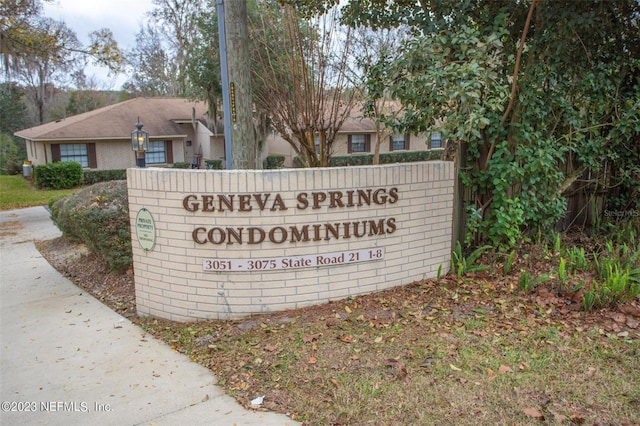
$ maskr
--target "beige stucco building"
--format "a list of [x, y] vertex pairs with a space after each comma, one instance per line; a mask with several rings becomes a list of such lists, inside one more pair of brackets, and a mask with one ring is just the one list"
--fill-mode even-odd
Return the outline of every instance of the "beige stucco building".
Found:
[[116, 169], [124, 169], [136, 166], [136, 153], [132, 150], [131, 133], [138, 119], [144, 124], [143, 129], [149, 132], [149, 149], [146, 154], [146, 163], [150, 166], [168, 166], [180, 162], [193, 163], [203, 159], [217, 159], [224, 158], [224, 137], [209, 130], [206, 113], [207, 109], [205, 103], [177, 98], [145, 98], [141, 97], [16, 132], [16, 135], [26, 140], [28, 160], [34, 165], [46, 164], [57, 161], [78, 161], [84, 168], [101, 170]]
[[[183, 162], [190, 164], [195, 168], [206, 168], [205, 160], [221, 160], [224, 167], [225, 149], [223, 128], [212, 125], [207, 117], [206, 103], [179, 98], [148, 98], [140, 97], [38, 126], [18, 131], [16, 135], [26, 140], [28, 159], [34, 166], [60, 161], [78, 161], [84, 168], [100, 170], [123, 169], [136, 166], [136, 155], [131, 146], [131, 133], [138, 119], [143, 123], [143, 130], [149, 132], [149, 149], [146, 154], [146, 165], [161, 167]], [[355, 155], [365, 155], [374, 153], [378, 139], [374, 119], [362, 117], [362, 112], [357, 108], [341, 127], [333, 144], [332, 156]], [[443, 148], [443, 142], [438, 133], [420, 135], [398, 134], [385, 135], [380, 144], [379, 152], [420, 151]], [[284, 155], [286, 168], [294, 165], [295, 151], [279, 134], [269, 133], [266, 138], [262, 151], [257, 158], [261, 161], [271, 154]]]

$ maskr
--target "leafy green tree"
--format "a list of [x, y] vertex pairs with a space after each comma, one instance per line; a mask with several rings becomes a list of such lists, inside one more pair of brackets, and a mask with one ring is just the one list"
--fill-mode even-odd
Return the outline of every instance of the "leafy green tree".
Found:
[[203, 6], [204, 2], [201, 0], [152, 0], [155, 7], [149, 14], [157, 24], [159, 32], [164, 35], [164, 39], [168, 47], [167, 51], [176, 69], [176, 78], [178, 82], [178, 93], [182, 95], [188, 92], [189, 83], [186, 68], [187, 55], [197, 33], [197, 25], [198, 17], [204, 13]]
[[353, 30], [353, 68], [350, 74], [354, 85], [366, 89], [364, 96], [367, 100], [364, 106], [364, 113], [375, 120], [376, 132], [376, 143], [374, 147], [373, 164], [380, 164], [380, 148], [383, 143], [387, 143], [393, 133], [394, 129], [383, 124], [391, 119], [399, 117], [403, 112], [403, 106], [393, 99], [389, 91], [374, 85], [368, 86], [369, 82], [383, 82], [377, 74], [385, 72], [389, 64], [394, 64], [399, 53], [399, 49], [408, 36], [407, 26], [387, 29], [383, 28], [377, 29], [361, 26]]
[[194, 35], [194, 42], [190, 45], [185, 66], [185, 71], [191, 84], [190, 87], [189, 96], [206, 101], [209, 109], [209, 116], [212, 121], [211, 129], [218, 129], [221, 118], [222, 95], [220, 59], [219, 52], [218, 19], [215, 10], [215, 0], [210, 0], [207, 8], [213, 12], [200, 14], [197, 21], [197, 30]]
[[[79, 54], [87, 58], [91, 58], [95, 64], [105, 66], [114, 72], [119, 72], [123, 59], [121, 53], [110, 29], [104, 28], [89, 33], [90, 42], [86, 47], [76, 43], [66, 34], [61, 34], [66, 38], [55, 40], [55, 33], [47, 32], [52, 26], [51, 21], [41, 15], [43, 2], [50, 2], [54, 0], [5, 0], [0, 3], [0, 47], [5, 73], [10, 77], [11, 71], [20, 66], [19, 59], [44, 55], [43, 49], [50, 49], [50, 55], [57, 54], [59, 59], [65, 60], [65, 56]], [[58, 23], [54, 25], [59, 29], [65, 27], [64, 23]]]
[[75, 115], [93, 110], [117, 103], [119, 98], [118, 92], [113, 92], [97, 90], [94, 85], [94, 89], [84, 88], [81, 90], [72, 90], [67, 92], [68, 98], [66, 105], [66, 115]]
[[41, 11], [41, 2], [37, 0], [14, 1], [8, 0], [0, 3], [0, 51], [2, 54], [3, 66], [5, 74], [9, 75], [16, 58], [27, 55], [31, 49], [31, 43], [30, 39], [34, 34], [33, 22], [39, 15]]
[[163, 47], [162, 37], [157, 26], [147, 24], [147, 26], [141, 29], [136, 36], [136, 46], [127, 55], [127, 61], [131, 71], [131, 77], [124, 86], [127, 91], [144, 96], [179, 96], [180, 86], [177, 76], [178, 72], [177, 64], [173, 61], [171, 53]]
[[67, 54], [67, 52], [80, 49], [80, 44], [74, 32], [69, 29], [64, 23], [47, 18], [40, 18], [35, 25], [35, 32], [31, 40], [31, 51], [26, 55], [15, 58], [14, 71], [15, 77], [27, 87], [26, 94], [36, 108], [38, 122], [41, 124], [46, 122], [46, 107], [54, 89], [53, 83], [56, 78], [66, 76], [80, 65], [78, 56], [74, 54]]
[[26, 107], [24, 102], [22, 90], [14, 83], [4, 83], [0, 85], [0, 132], [10, 134], [26, 127], [30, 124], [26, 120]]
[[153, 96], [189, 96], [194, 93], [189, 79], [190, 75], [187, 68], [189, 54], [197, 45], [196, 40], [198, 33], [198, 20], [203, 14], [203, 2], [199, 0], [153, 0], [154, 7], [148, 14], [149, 20], [136, 35], [136, 47], [125, 55], [128, 68], [132, 76], [125, 85], [126, 90], [138, 95]]
[[[400, 50], [400, 56], [392, 63], [380, 62], [368, 85], [369, 96], [374, 98], [387, 91], [406, 108], [402, 117], [389, 120], [387, 124], [408, 131], [438, 129], [453, 142], [468, 146], [468, 166], [463, 172], [464, 181], [474, 194], [474, 201], [468, 208], [469, 241], [485, 239], [502, 248], [514, 245], [526, 234], [551, 229], [566, 213], [566, 195], [581, 193], [602, 211], [607, 201], [621, 203], [638, 195], [640, 154], [640, 4], [633, 0], [587, 1], [558, 0], [548, 1], [529, 0], [516, 2], [499, 0], [457, 1], [451, 0], [414, 1], [351, 0], [342, 8], [343, 20], [355, 27], [365, 25], [384, 29], [408, 24], [413, 36]], [[334, 1], [290, 0], [309, 8], [325, 8]]]
[[[222, 97], [221, 74], [217, 4], [216, 0], [210, 0], [206, 6], [212, 13], [204, 13], [199, 17], [197, 25], [198, 29], [187, 53], [186, 70], [190, 84], [189, 96], [200, 99], [206, 100], [209, 109], [210, 129], [216, 132], [220, 131], [223, 117], [222, 110]], [[248, 31], [250, 32], [249, 41], [249, 52], [251, 68], [251, 87], [253, 95], [260, 88], [256, 73], [260, 71], [256, 64], [256, 58], [259, 51], [254, 39], [259, 14], [258, 0], [248, 0], [247, 5]], [[254, 134], [255, 138], [251, 141], [255, 146], [256, 151], [260, 151], [269, 128], [268, 112], [271, 110], [252, 96], [254, 100], [255, 110], [253, 116]]]
[[26, 108], [23, 97], [23, 93], [17, 85], [12, 83], [5, 83], [0, 85], [0, 173], [5, 174], [16, 174], [21, 172], [22, 161], [26, 159], [27, 155], [24, 140], [14, 136], [13, 133], [18, 130], [28, 126]]
[[0, 174], [7, 175], [19, 174], [20, 172], [21, 158], [18, 145], [12, 135], [4, 133], [0, 133]]
[[48, 100], [53, 93], [56, 84], [63, 84], [69, 76], [81, 73], [88, 60], [100, 65], [107, 66], [113, 72], [118, 72], [122, 64], [122, 56], [110, 30], [102, 29], [90, 33], [90, 44], [85, 46], [78, 42], [76, 34], [63, 23], [41, 16], [41, 0], [30, 0], [18, 1], [12, 0], [0, 3], [0, 38], [5, 77], [7, 81], [16, 81], [28, 88], [27, 93], [36, 109], [38, 121], [43, 124], [48, 118], [46, 114]]

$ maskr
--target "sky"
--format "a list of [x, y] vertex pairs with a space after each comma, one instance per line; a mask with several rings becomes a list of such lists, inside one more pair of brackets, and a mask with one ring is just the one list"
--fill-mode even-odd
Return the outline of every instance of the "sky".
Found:
[[[153, 8], [152, 0], [54, 0], [50, 2], [43, 2], [43, 16], [63, 21], [74, 31], [81, 42], [86, 45], [89, 41], [88, 33], [103, 28], [110, 28], [120, 48], [126, 50], [133, 48], [135, 44], [135, 37], [139, 30], [140, 26], [147, 18], [145, 13]], [[85, 71], [87, 77], [94, 76], [99, 83], [101, 89], [119, 89], [128, 78], [124, 74], [116, 77], [108, 77], [107, 69], [93, 66], [89, 66]]]

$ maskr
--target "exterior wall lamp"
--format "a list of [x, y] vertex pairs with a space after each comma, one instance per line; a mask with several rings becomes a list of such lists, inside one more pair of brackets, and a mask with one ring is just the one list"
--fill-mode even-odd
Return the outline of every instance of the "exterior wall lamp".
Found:
[[135, 124], [136, 130], [131, 131], [131, 136], [132, 148], [136, 153], [136, 161], [137, 167], [143, 168], [146, 167], [146, 159], [145, 154], [148, 148], [148, 144], [149, 132], [142, 130], [143, 124], [139, 121], [139, 116], [137, 121]]

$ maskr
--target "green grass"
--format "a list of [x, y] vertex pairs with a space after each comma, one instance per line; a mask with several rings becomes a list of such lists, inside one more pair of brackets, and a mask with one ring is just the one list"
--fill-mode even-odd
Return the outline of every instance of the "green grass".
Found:
[[72, 194], [80, 188], [60, 190], [42, 190], [35, 188], [32, 182], [19, 175], [8, 176], [6, 175], [0, 175], [0, 211], [4, 211], [30, 207], [46, 205], [52, 199]]

